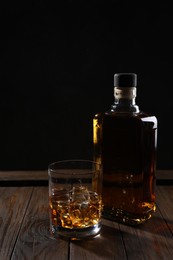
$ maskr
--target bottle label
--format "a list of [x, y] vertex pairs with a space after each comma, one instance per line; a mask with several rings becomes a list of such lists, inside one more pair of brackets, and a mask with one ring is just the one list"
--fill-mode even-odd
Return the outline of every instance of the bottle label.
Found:
[[136, 96], [136, 87], [115, 87], [114, 90], [114, 95], [115, 99], [134, 99]]

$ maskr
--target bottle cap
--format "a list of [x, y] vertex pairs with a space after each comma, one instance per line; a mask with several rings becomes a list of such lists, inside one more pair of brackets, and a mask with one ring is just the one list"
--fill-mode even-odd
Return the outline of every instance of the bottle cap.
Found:
[[118, 73], [114, 74], [114, 86], [117, 87], [136, 87], [137, 85], [137, 74], [133, 73]]

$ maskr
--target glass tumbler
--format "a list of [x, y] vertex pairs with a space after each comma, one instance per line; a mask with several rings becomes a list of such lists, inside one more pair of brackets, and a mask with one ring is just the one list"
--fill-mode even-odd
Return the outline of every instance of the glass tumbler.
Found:
[[102, 169], [101, 164], [87, 160], [65, 160], [51, 163], [48, 167], [49, 193], [50, 224], [51, 237], [56, 238], [60, 237], [69, 238], [72, 240], [77, 240], [95, 236], [99, 234], [101, 228], [102, 200], [101, 194], [102, 188]]

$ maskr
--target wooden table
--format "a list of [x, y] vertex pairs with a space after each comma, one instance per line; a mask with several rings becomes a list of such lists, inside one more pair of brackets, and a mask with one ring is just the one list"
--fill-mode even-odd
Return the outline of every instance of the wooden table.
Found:
[[107, 220], [103, 220], [103, 225], [100, 236], [86, 241], [75, 241], [71, 242], [62, 239], [56, 240], [51, 239], [49, 235], [48, 202], [47, 171], [14, 171], [10, 172], [0, 172], [0, 260], [6, 260], [10, 259], [15, 260], [31, 259], [50, 260], [56, 259], [65, 260], [74, 260], [121, 259], [119, 260], [128, 259], [147, 259], [160, 260], [158, 259], [173, 260], [173, 171], [157, 171], [157, 184], [156, 188], [157, 202], [157, 210], [152, 218], [148, 222], [141, 226], [131, 227]]

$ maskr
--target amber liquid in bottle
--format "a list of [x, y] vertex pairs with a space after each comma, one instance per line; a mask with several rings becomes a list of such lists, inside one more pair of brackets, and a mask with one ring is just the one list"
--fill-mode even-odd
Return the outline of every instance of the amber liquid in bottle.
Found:
[[115, 220], [115, 221], [132, 225], [140, 224], [149, 219], [156, 210], [155, 195], [155, 181], [156, 159], [157, 127], [157, 120], [155, 116], [149, 115], [138, 110], [140, 109], [135, 104], [133, 95], [128, 96], [127, 100], [121, 93], [119, 100], [116, 100], [116, 104], [111, 107], [110, 111], [103, 113], [96, 114], [93, 121], [93, 125], [94, 131], [93, 135], [94, 143], [94, 159], [102, 163], [103, 169], [103, 181], [102, 196], [104, 208], [103, 209], [103, 217], [106, 218]]

